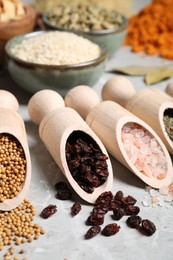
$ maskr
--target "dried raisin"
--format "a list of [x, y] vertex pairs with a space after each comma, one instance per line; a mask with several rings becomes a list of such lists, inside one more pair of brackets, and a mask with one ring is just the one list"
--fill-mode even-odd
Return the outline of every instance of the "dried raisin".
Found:
[[50, 217], [57, 212], [57, 206], [55, 205], [50, 205], [52, 204], [49, 205], [42, 210], [41, 215], [43, 218], [49, 218]]
[[101, 227], [97, 225], [98, 226], [93, 226], [87, 231], [85, 235], [85, 239], [90, 239], [94, 237], [98, 234], [100, 233], [101, 229]]
[[112, 201], [113, 197], [113, 195], [111, 191], [107, 191], [105, 192], [104, 192], [98, 196], [98, 197], [95, 202], [95, 204], [102, 204]]
[[127, 205], [124, 210], [126, 216], [127, 215], [138, 215], [139, 211], [140, 213], [140, 208], [138, 206], [128, 205]]
[[126, 222], [128, 226], [132, 228], [139, 229], [142, 222], [142, 220], [140, 216], [131, 216], [127, 218]]
[[122, 208], [116, 207], [115, 209], [114, 207], [113, 214], [113, 218], [116, 220], [120, 220], [125, 214], [124, 209]]
[[123, 192], [121, 191], [119, 191], [115, 194], [114, 199], [117, 200], [122, 200], [124, 196]]
[[86, 222], [87, 225], [102, 225], [104, 222], [104, 215], [102, 214], [93, 214], [95, 213], [91, 214], [88, 218]]
[[72, 194], [67, 185], [65, 182], [59, 182], [55, 184], [55, 187], [57, 191], [56, 198], [62, 200], [67, 200], [71, 198]]
[[118, 231], [119, 233], [120, 226], [119, 226], [115, 223], [110, 224], [106, 225], [102, 231], [102, 235], [107, 236], [111, 236], [117, 233]]
[[142, 225], [140, 229], [141, 233], [146, 234], [144, 235], [150, 236], [154, 234], [156, 230], [156, 227], [154, 223], [147, 219], [143, 219], [145, 220], [142, 220]]
[[76, 202], [72, 205], [71, 210], [71, 215], [73, 216], [77, 215], [80, 211], [81, 210], [81, 206], [80, 203]]

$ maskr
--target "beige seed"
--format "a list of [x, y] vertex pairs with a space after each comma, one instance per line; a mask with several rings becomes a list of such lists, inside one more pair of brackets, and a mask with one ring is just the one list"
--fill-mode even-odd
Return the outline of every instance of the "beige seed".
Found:
[[24, 250], [26, 249], [22, 248], [19, 253], [22, 254], [26, 251]]

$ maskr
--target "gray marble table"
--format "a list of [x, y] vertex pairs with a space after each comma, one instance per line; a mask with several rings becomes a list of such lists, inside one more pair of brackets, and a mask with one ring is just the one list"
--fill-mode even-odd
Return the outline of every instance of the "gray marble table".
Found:
[[[137, 198], [137, 204], [141, 209], [140, 215], [153, 221], [157, 227], [157, 231], [153, 236], [149, 237], [144, 236], [135, 230], [128, 228], [125, 222], [126, 218], [123, 218], [118, 222], [121, 227], [120, 231], [117, 235], [110, 237], [105, 237], [100, 235], [90, 240], [85, 240], [84, 235], [88, 228], [85, 223], [88, 216], [92, 209], [91, 205], [88, 205], [82, 201], [75, 194], [75, 200], [80, 201], [82, 205], [82, 211], [75, 217], [71, 217], [70, 213], [70, 209], [73, 203], [72, 201], [60, 201], [55, 198], [56, 191], [54, 185], [58, 180], [65, 180], [58, 167], [40, 139], [38, 133], [38, 127], [33, 124], [30, 120], [27, 109], [27, 103], [32, 95], [23, 90], [11, 80], [6, 69], [0, 71], [0, 89], [5, 89], [11, 91], [16, 97], [21, 105], [19, 111], [25, 122], [31, 157], [32, 167], [32, 177], [30, 189], [28, 193], [28, 197], [36, 207], [37, 214], [34, 220], [45, 228], [46, 234], [40, 237], [40, 239], [29, 244], [22, 245], [26, 250], [27, 259], [32, 260], [45, 260], [49, 259], [54, 260], [116, 260], [163, 260], [173, 260], [173, 207], [169, 202], [169, 207], [163, 206], [151, 207], [153, 206], [144, 207], [142, 202], [148, 193], [145, 190], [146, 185], [118, 162], [111, 157], [114, 172], [113, 193], [119, 190], [123, 191], [125, 195], [129, 194]], [[142, 53], [138, 55], [131, 53], [129, 47], [122, 47], [107, 63], [106, 71], [117, 66], [136, 65], [158, 65], [169, 64], [169, 62], [156, 56], [150, 57]], [[53, 204], [57, 205], [57, 213], [47, 220], [41, 218], [39, 215], [43, 208], [49, 204]], [[100, 94], [104, 83], [109, 79], [115, 75], [105, 72], [98, 82], [93, 88]], [[142, 77], [128, 77], [133, 84], [136, 90], [147, 88]], [[172, 79], [169, 79], [152, 86], [164, 90], [167, 84]], [[104, 225], [113, 222], [110, 214], [106, 215]], [[0, 252], [0, 259], [3, 259], [3, 252]], [[148, 1], [139, 1], [144, 4]]]

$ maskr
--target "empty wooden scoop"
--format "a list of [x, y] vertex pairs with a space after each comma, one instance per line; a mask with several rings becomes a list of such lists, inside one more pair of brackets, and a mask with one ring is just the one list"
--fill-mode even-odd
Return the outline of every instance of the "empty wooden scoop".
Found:
[[18, 102], [14, 95], [9, 92], [4, 90], [0, 90], [0, 152], [1, 156], [0, 165], [0, 191], [1, 189], [0, 198], [0, 210], [5, 211], [9, 211], [15, 208], [20, 205], [24, 198], [25, 198], [29, 188], [31, 177], [31, 163], [28, 145], [25, 127], [23, 120], [20, 115], [16, 111], [18, 110], [19, 106]]
[[170, 97], [165, 93], [155, 89], [152, 90], [146, 89], [141, 90], [136, 92], [134, 88], [129, 80], [123, 77], [116, 76], [111, 79], [107, 81], [102, 90], [102, 94], [103, 100], [109, 100], [114, 101], [121, 105], [134, 114], [140, 118], [153, 128], [154, 130], [162, 140], [169, 152], [173, 155], [173, 143], [166, 132], [163, 119], [165, 114], [168, 110], [173, 112], [173, 103]]
[[[87, 123], [99, 137], [107, 149], [109, 153], [119, 161], [132, 172], [136, 175], [147, 184], [155, 188], [159, 188], [166, 185], [170, 184], [173, 176], [172, 163], [170, 156], [165, 146], [161, 140], [152, 128], [142, 120], [115, 102], [111, 101], [104, 101], [98, 104], [98, 96], [95, 100], [96, 93], [91, 87], [83, 86], [77, 86], [68, 92], [65, 97], [65, 102], [66, 106], [70, 106], [75, 109], [82, 114], [83, 110], [85, 110]], [[153, 139], [155, 145], [157, 142], [157, 145], [162, 152], [166, 167], [163, 175], [161, 171], [160, 174], [156, 176], [154, 172], [149, 172], [149, 170], [143, 171], [144, 168], [140, 170], [139, 164], [147, 164], [138, 157], [132, 159], [129, 155], [125, 148], [125, 143], [124, 145], [123, 139], [126, 134], [125, 129], [129, 128], [129, 126], [134, 126], [139, 129], [140, 129]], [[92, 108], [89, 103], [88, 98], [86, 100], [86, 96], [91, 98], [92, 102]], [[76, 103], [76, 97], [80, 97]], [[88, 107], [88, 114], [87, 111], [87, 105]], [[140, 143], [135, 146], [140, 145]], [[133, 156], [133, 150], [132, 153]]]
[[[100, 140], [97, 136], [91, 129], [77, 112], [73, 109], [65, 107], [63, 99], [58, 93], [52, 90], [42, 90], [33, 95], [30, 100], [28, 104], [28, 108], [29, 114], [33, 122], [39, 125], [39, 133], [40, 137], [50, 153], [71, 185], [72, 187], [81, 198], [90, 203], [94, 203], [96, 199], [102, 192], [112, 190], [113, 175], [111, 163], [107, 152], [104, 146]], [[89, 193], [88, 187], [90, 187], [90, 183], [88, 182], [88, 186], [84, 188], [82, 183], [77, 180], [77, 176], [75, 180], [75, 174], [78, 174], [78, 170], [84, 160], [93, 160], [93, 154], [90, 158], [86, 157], [83, 157], [75, 151], [79, 156], [79, 161], [73, 161], [69, 162], [68, 159], [73, 157], [72, 153], [67, 155], [67, 148], [69, 147], [69, 143], [79, 141], [79, 138], [87, 142], [91, 142], [101, 152], [107, 156], [107, 169], [109, 174], [105, 182], [94, 188], [92, 193]], [[76, 168], [76, 172], [71, 172], [71, 168], [68, 167], [74, 162], [74, 171]], [[83, 173], [81, 173], [84, 179]], [[93, 177], [90, 175], [91, 179]]]

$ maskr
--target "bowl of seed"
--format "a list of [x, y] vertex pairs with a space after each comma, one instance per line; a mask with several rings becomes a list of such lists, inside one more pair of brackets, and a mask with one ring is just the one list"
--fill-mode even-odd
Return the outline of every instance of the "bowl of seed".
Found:
[[98, 44], [105, 44], [105, 45], [109, 51], [109, 56], [112, 56], [122, 45], [125, 38], [127, 32], [127, 28], [128, 20], [124, 15], [114, 10], [109, 10], [105, 8], [96, 5], [96, 4], [81, 3], [74, 5], [68, 5], [63, 4], [59, 5], [54, 9], [47, 12], [43, 15], [43, 23], [47, 29], [57, 30], [68, 31], [74, 32], [87, 38]]
[[68, 90], [77, 85], [89, 85], [92, 87], [101, 77], [104, 71], [108, 54], [106, 47], [101, 45], [96, 44], [83, 37], [70, 32], [54, 31], [39, 31], [15, 37], [8, 41], [5, 47], [7, 66], [8, 71], [15, 82], [20, 86], [30, 92], [33, 93], [43, 89], [52, 89], [59, 92], [63, 97], [67, 92]]

